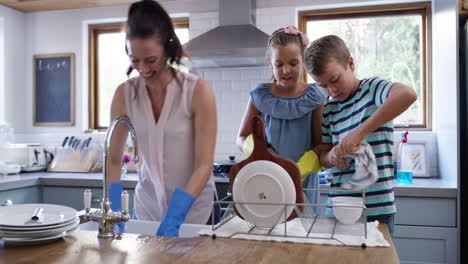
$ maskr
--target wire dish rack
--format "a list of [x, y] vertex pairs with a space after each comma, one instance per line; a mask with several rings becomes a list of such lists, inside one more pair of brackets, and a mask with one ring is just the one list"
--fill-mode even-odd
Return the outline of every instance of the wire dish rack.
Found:
[[[216, 224], [212, 224], [212, 238], [216, 240], [216, 231], [233, 219], [238, 215], [233, 207], [242, 208], [248, 205], [270, 206], [275, 209], [280, 208], [281, 211], [268, 227], [260, 227], [247, 221], [244, 222], [249, 226], [248, 231], [242, 231], [234, 232], [228, 238], [232, 238], [238, 235], [248, 235], [278, 237], [286, 237], [306, 239], [321, 239], [334, 240], [345, 246], [337, 235], [345, 235], [354, 236], [367, 239], [367, 209], [364, 202], [363, 206], [351, 205], [312, 204], [307, 201], [306, 195], [304, 195], [306, 202], [289, 204], [283, 203], [265, 203], [243, 202], [232, 201], [232, 196], [230, 192], [223, 199], [213, 202], [213, 209], [215, 206], [226, 207], [225, 211], [220, 222]], [[362, 214], [354, 224], [342, 224], [333, 214], [333, 207], [347, 207], [362, 208]], [[300, 236], [288, 234], [288, 223], [287, 219], [291, 213], [291, 208], [297, 215], [305, 232], [303, 236]], [[284, 222], [284, 230], [279, 235], [278, 232], [273, 233], [273, 230], [278, 230], [276, 227]], [[313, 189], [303, 188], [304, 192], [311, 191], [320, 191], [317, 189]], [[214, 223], [214, 210], [212, 210], [212, 223]], [[365, 193], [362, 191], [362, 198], [365, 202]], [[362, 243], [361, 247], [365, 248], [366, 244]], [[319, 189], [323, 191], [328, 189]]]

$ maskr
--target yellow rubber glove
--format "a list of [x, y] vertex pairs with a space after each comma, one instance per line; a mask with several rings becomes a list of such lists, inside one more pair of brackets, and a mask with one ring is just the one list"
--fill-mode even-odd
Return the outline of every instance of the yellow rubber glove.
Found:
[[253, 135], [251, 134], [249, 134], [247, 138], [245, 140], [242, 146], [242, 150], [243, 154], [247, 157], [249, 157], [253, 151], [254, 146]]
[[302, 157], [298, 160], [297, 165], [299, 168], [301, 176], [301, 180], [304, 181], [305, 179], [309, 174], [317, 172], [321, 170], [322, 168], [319, 157], [318, 158], [317, 154], [312, 150], [305, 152]]

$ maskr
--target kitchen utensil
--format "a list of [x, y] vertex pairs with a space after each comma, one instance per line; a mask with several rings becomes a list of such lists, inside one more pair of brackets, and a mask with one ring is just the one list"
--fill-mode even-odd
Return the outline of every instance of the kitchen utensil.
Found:
[[62, 226], [52, 226], [48, 228], [44, 229], [26, 230], [8, 230], [0, 229], [0, 237], [5, 238], [35, 238], [42, 237], [53, 236], [58, 234], [75, 228], [79, 225], [80, 221], [77, 216], [73, 221]]
[[[259, 160], [250, 163], [243, 167], [238, 173], [234, 181], [233, 190], [233, 200], [238, 203], [237, 209], [241, 216], [249, 222], [260, 228], [270, 228], [280, 223], [284, 223], [285, 215], [289, 216], [294, 208], [294, 206], [270, 205], [271, 203], [276, 204], [294, 204], [296, 199], [296, 190], [293, 182], [287, 171], [284, 168], [273, 162], [264, 160]], [[241, 204], [246, 203], [270, 203], [265, 205], [249, 204]]]
[[[20, 204], [16, 205], [8, 206], [4, 207], [0, 207], [0, 228], [7, 228], [11, 227], [15, 228], [30, 227], [37, 227], [55, 225], [59, 224], [75, 219], [77, 215], [77, 211], [74, 209], [66, 206], [50, 204]], [[38, 208], [43, 208], [43, 221], [40, 223], [36, 223], [25, 225], [24, 223], [31, 218], [34, 212]]]
[[353, 224], [361, 217], [364, 203], [363, 198], [357, 197], [338, 196], [336, 197], [332, 197], [331, 199], [335, 216], [341, 223], [349, 225], [349, 224]]
[[41, 217], [42, 219], [43, 213], [43, 208], [41, 207], [42, 208], [37, 208], [34, 212], [32, 218], [31, 216], [31, 220], [35, 220], [36, 221], [40, 219]]
[[66, 136], [63, 141], [61, 146], [63, 147], [61, 148], [65, 148], [67, 142], [69, 138], [70, 137]]
[[[246, 159], [238, 163], [231, 168], [229, 176], [231, 194], [233, 191], [233, 186], [236, 176], [243, 167], [252, 162], [262, 160], [270, 161], [277, 164], [287, 171], [293, 182], [295, 187], [296, 195], [295, 203], [303, 203], [304, 199], [299, 168], [297, 166], [294, 162], [288, 159], [284, 158], [272, 153], [268, 150], [263, 121], [259, 115], [257, 115], [252, 118], [252, 131], [254, 142], [254, 148], [252, 154]], [[287, 219], [290, 220], [298, 216], [297, 215], [294, 209], [292, 213]], [[239, 216], [240, 215], [235, 206], [234, 208]]]
[[83, 160], [86, 156], [88, 152], [89, 145], [92, 139], [92, 137], [87, 138], [89, 139], [84, 140], [81, 148], [81, 153], [80, 162], [83, 163]]
[[79, 230], [79, 225], [76, 226], [76, 227], [70, 230], [65, 231], [61, 233], [56, 234], [44, 237], [19, 238], [2, 238], [6, 246], [20, 246], [33, 245], [46, 243], [54, 241], [71, 234]]

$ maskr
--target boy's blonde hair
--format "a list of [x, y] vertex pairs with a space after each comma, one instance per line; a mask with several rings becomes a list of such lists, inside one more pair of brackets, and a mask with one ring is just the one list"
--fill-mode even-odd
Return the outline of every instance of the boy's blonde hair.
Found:
[[323, 72], [327, 64], [333, 59], [344, 66], [346, 70], [348, 60], [351, 55], [348, 48], [345, 43], [342, 39], [335, 35], [327, 35], [316, 40], [312, 42], [310, 46], [305, 50], [305, 56], [304, 61], [307, 71], [313, 75], [320, 76]]

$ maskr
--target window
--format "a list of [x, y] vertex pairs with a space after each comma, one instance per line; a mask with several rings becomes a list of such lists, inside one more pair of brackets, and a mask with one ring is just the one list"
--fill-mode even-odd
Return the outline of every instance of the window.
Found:
[[[130, 64], [129, 59], [125, 51], [125, 38], [124, 23], [117, 23], [113, 24], [105, 24], [91, 25], [89, 28], [90, 35], [89, 39], [90, 51], [89, 63], [90, 90], [90, 97], [89, 101], [90, 109], [90, 129], [106, 129], [110, 121], [110, 108], [114, 92], [117, 87], [128, 79], [126, 73]], [[189, 26], [187, 17], [173, 20], [176, 33], [182, 44], [188, 42], [189, 38]], [[133, 71], [130, 77], [137, 76], [137, 72]]]
[[[402, 83], [414, 88], [418, 95], [418, 100], [404, 113], [394, 120], [394, 127], [399, 128], [430, 129], [431, 125], [430, 100], [430, 78], [431, 74], [430, 53], [430, 3], [417, 3], [400, 5], [368, 6], [364, 7], [306, 11], [299, 13], [299, 21], [300, 29], [307, 34], [311, 41], [326, 35], [334, 34], [342, 38], [346, 43], [356, 63], [356, 76], [360, 79], [378, 76], [387, 80]], [[313, 82], [309, 75], [308, 81]]]

